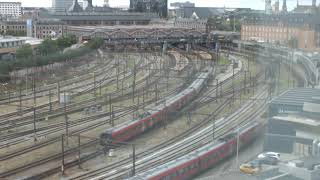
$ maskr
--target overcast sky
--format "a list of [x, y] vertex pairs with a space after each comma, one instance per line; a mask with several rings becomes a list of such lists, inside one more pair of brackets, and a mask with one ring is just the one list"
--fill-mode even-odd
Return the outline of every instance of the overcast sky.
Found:
[[[231, 7], [249, 7], [255, 9], [264, 9], [264, 0], [188, 0], [191, 2], [195, 2], [197, 7], [198, 6], [219, 7], [224, 7], [222, 6]], [[3, 1], [14, 1], [14, 2], [18, 1], [22, 2], [22, 6], [35, 7], [33, 6], [40, 7], [51, 7], [52, 1], [53, 0], [0, 0], [0, 2]], [[115, 7], [120, 6], [128, 6], [129, 4], [129, 0], [109, 0], [111, 6]], [[295, 0], [287, 0], [288, 8], [291, 9], [295, 6], [297, 1]], [[93, 0], [94, 5], [102, 5], [104, 1], [105, 0]], [[311, 4], [312, 0], [299, 0], [300, 4]], [[176, 2], [184, 2], [187, 0], [169, 0], [169, 3]], [[282, 5], [282, 0], [280, 0], [281, 6], [280, 4], [280, 9]], [[275, 0], [272, 0], [273, 4]]]

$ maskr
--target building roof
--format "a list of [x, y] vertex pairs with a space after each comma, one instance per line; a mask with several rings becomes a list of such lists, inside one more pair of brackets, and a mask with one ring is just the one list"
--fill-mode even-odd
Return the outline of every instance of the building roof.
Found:
[[286, 91], [277, 97], [276, 97], [270, 101], [271, 104], [275, 104], [291, 106], [299, 106], [303, 107], [305, 103], [311, 103], [315, 102], [316, 98], [319, 97], [320, 97], [320, 89], [306, 88], [295, 88]]
[[21, 2], [0, 2], [0, 4], [17, 4], [21, 5]]
[[320, 20], [319, 15], [313, 14], [298, 13], [280, 14], [273, 14], [269, 15], [257, 13], [252, 13], [245, 18], [244, 23], [245, 24], [258, 24], [256, 25], [263, 24], [274, 24], [278, 25], [280, 23], [285, 24], [296, 25], [315, 24], [320, 24]]
[[208, 18], [214, 16], [220, 15], [225, 13], [225, 9], [223, 8], [218, 8], [202, 7], [197, 7], [193, 8], [184, 8], [184, 17], [187, 18], [191, 18], [194, 13], [196, 13], [199, 18]]
[[284, 121], [293, 123], [297, 124], [301, 124], [305, 125], [310, 126], [320, 127], [320, 121], [318, 120], [312, 119], [305, 117], [297, 115], [281, 115], [277, 116], [274, 116], [272, 119], [280, 121]]
[[0, 37], [0, 43], [7, 42], [15, 42], [20, 41], [24, 41], [26, 40], [21, 38], [15, 37]]
[[85, 20], [89, 21], [100, 20], [150, 20], [154, 18], [159, 17], [155, 14], [147, 13], [127, 13], [123, 12], [119, 13], [94, 13], [82, 12], [80, 13], [67, 13], [55, 14], [51, 15], [52, 18], [56, 18], [62, 20], [62, 21], [75, 20]]

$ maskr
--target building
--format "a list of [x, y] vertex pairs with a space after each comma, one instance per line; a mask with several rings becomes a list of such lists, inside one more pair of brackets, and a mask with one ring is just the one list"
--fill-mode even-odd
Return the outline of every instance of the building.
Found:
[[176, 18], [174, 24], [175, 27], [182, 28], [187, 28], [191, 29], [204, 30], [206, 29], [207, 21], [206, 19], [192, 18]]
[[272, 13], [272, 9], [271, 0], [266, 0], [265, 3], [265, 13], [267, 14], [271, 14]]
[[226, 9], [225, 8], [205, 7], [183, 7], [182, 9], [181, 7], [179, 11], [182, 11], [178, 14], [180, 14], [182, 18], [191, 18], [194, 13], [196, 13], [199, 18], [202, 19], [208, 19], [209, 17], [216, 16], [220, 16], [226, 13]]
[[299, 1], [297, 1], [297, 7], [291, 12], [296, 13], [312, 14], [316, 14], [319, 13], [319, 7], [317, 7], [317, 3], [316, 0], [313, 0], [312, 3], [312, 5], [303, 5], [299, 4]]
[[73, 2], [73, 0], [52, 0], [52, 8], [53, 12], [57, 13], [58, 12], [64, 12], [68, 11], [71, 6], [72, 6]]
[[186, 2], [182, 2], [184, 3], [179, 2], [171, 3], [170, 6], [174, 8], [173, 10], [175, 17], [185, 17], [184, 10], [186, 8], [195, 8], [195, 3], [191, 3], [188, 1]]
[[241, 28], [241, 40], [245, 40], [247, 41], [252, 40], [265, 42], [286, 45], [284, 46], [289, 46], [289, 42], [293, 40], [297, 41], [298, 46], [297, 48], [305, 50], [314, 51], [320, 49], [320, 20], [317, 15], [307, 14], [276, 14], [270, 15], [252, 14], [246, 17], [242, 23]]
[[155, 13], [159, 15], [159, 16], [163, 18], [167, 18], [168, 16], [168, 0], [130, 0], [130, 10], [134, 12], [140, 12]]
[[83, 7], [79, 5], [78, 0], [73, 0], [73, 4], [71, 6], [68, 10], [68, 12], [83, 12]]
[[80, 39], [84, 40], [88, 40], [94, 37], [99, 37], [103, 38], [108, 41], [105, 43], [121, 42], [125, 41], [127, 43], [149, 43], [151, 42], [157, 44], [157, 43], [172, 42], [179, 42], [183, 39], [187, 39], [191, 37], [197, 39], [206, 40], [205, 31], [203, 30], [198, 30], [187, 28], [181, 28], [175, 27], [170, 24], [165, 25], [163, 24], [159, 25], [144, 25], [128, 26], [124, 25], [108, 26], [67, 26], [67, 35], [74, 35]]
[[299, 154], [303, 156], [312, 156], [315, 154], [312, 150], [313, 142], [318, 139], [320, 145], [319, 136], [320, 138], [320, 89], [304, 88], [297, 88], [288, 90], [272, 100], [269, 104], [269, 116], [267, 132], [266, 132], [264, 144], [264, 151], [270, 151], [291, 154]]
[[19, 2], [0, 2], [0, 14], [1, 16], [5, 16], [16, 17], [21, 16], [22, 12], [21, 7], [21, 3]]
[[280, 11], [280, 4], [279, 0], [276, 0], [276, 1], [272, 7], [272, 9], [273, 13], [278, 14]]
[[30, 27], [30, 36], [41, 39], [52, 37], [58, 37], [64, 35], [66, 28], [66, 27], [65, 23], [59, 20], [49, 19], [40, 19], [42, 20], [38, 20], [32, 21], [33, 20], [24, 21], [18, 20], [4, 21], [0, 21], [0, 30], [1, 34], [6, 35], [23, 36], [27, 36], [28, 26]]
[[116, 12], [118, 13], [110, 12], [94, 12], [86, 13], [88, 12], [83, 12], [81, 13], [68, 13], [54, 14], [47, 18], [49, 18], [58, 19], [65, 23], [65, 24], [73, 26], [104, 26], [125, 25], [145, 25], [149, 24], [151, 20], [158, 17], [154, 14], [142, 13]]

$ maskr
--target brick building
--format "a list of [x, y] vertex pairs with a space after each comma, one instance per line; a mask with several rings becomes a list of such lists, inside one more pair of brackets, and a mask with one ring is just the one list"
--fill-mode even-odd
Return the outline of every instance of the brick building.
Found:
[[[31, 25], [32, 29], [31, 32], [32, 30], [31, 36], [37, 38], [42, 39], [50, 37], [57, 37], [62, 36], [65, 32], [66, 27], [64, 22], [57, 20], [50, 19], [48, 20], [43, 19], [41, 20], [33, 21]], [[27, 36], [27, 23], [28, 22], [20, 20], [22, 21], [10, 20], [12, 21], [0, 21], [0, 34], [8, 35], [23, 36]]]
[[297, 48], [311, 51], [316, 50], [320, 50], [320, 20], [316, 14], [279, 14], [277, 15], [253, 14], [245, 18], [241, 26], [241, 40], [252, 40], [285, 45], [289, 45], [289, 42], [296, 41], [297, 43]]

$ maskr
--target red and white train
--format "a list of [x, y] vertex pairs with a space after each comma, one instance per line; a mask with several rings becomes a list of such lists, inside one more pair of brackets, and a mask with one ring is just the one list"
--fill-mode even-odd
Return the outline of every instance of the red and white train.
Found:
[[198, 74], [196, 80], [187, 88], [181, 92], [175, 95], [165, 98], [162, 103], [156, 106], [151, 108], [148, 110], [138, 118], [125, 123], [121, 124], [120, 125], [110, 129], [100, 135], [100, 141], [101, 145], [107, 145], [112, 142], [123, 142], [133, 138], [139, 135], [152, 128], [156, 125], [163, 121], [171, 113], [177, 112], [179, 110], [197, 96], [202, 89], [206, 84], [208, 80], [213, 72], [213, 68], [209, 67], [205, 71]]
[[235, 131], [216, 142], [213, 142], [204, 146], [201, 148], [182, 157], [160, 166], [137, 175], [128, 180], [179, 180], [190, 179], [200, 173], [215, 165], [219, 162], [235, 153], [237, 149], [237, 135], [239, 132], [239, 148], [243, 147], [253, 141], [258, 134], [261, 128], [258, 123], [251, 123]]

